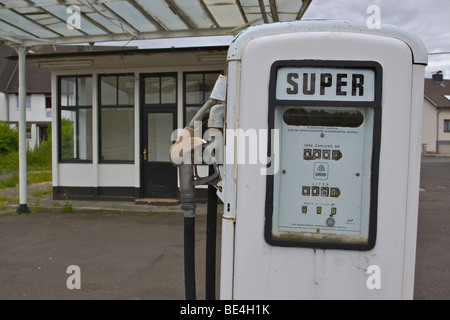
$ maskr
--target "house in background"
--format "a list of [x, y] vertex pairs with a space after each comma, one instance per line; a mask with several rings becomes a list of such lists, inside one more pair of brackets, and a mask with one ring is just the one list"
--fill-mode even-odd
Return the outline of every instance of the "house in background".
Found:
[[[125, 48], [113, 51], [74, 52], [44, 54], [31, 54], [27, 56], [27, 64], [51, 71], [53, 161], [52, 165], [54, 198], [124, 200], [133, 200], [141, 198], [178, 198], [178, 169], [169, 162], [169, 151], [174, 138], [173, 132], [178, 128], [183, 128], [191, 119], [208, 98], [219, 75], [225, 71], [228, 46], [211, 46], [188, 48], [142, 49]], [[199, 166], [199, 175], [207, 176], [208, 166]], [[207, 189], [199, 187], [197, 191], [198, 198], [204, 198]]]
[[438, 72], [432, 75], [432, 79], [425, 79], [424, 98], [423, 125], [422, 141], [423, 145], [423, 153], [429, 153], [450, 154], [450, 80], [444, 80], [443, 74], [442, 72]]
[[[52, 110], [51, 97], [51, 75], [49, 71], [30, 66], [26, 67], [26, 88], [27, 92], [26, 101], [27, 133], [27, 144], [29, 149], [33, 149], [34, 147], [39, 145], [41, 141], [47, 140], [47, 129], [51, 121]], [[19, 113], [18, 104], [18, 70], [17, 63], [7, 58], [16, 54], [14, 49], [4, 46], [0, 46], [0, 121], [4, 121], [12, 126], [18, 126]]]

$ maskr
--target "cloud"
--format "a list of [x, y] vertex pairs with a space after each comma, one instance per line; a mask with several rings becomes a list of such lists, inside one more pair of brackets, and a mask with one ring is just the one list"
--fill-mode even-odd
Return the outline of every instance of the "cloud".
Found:
[[[397, 26], [405, 29], [416, 34], [424, 43], [429, 52], [450, 52], [450, 21], [449, 17], [450, 7], [450, 1], [446, 0], [412, 1], [408, 0], [313, 0], [303, 19], [339, 19], [357, 22], [365, 23], [370, 15], [366, 12], [369, 5], [379, 5], [381, 12], [381, 23]], [[427, 77], [430, 77], [432, 72], [439, 70], [444, 71], [445, 78], [450, 78], [450, 54], [430, 56], [429, 66], [426, 68]]]

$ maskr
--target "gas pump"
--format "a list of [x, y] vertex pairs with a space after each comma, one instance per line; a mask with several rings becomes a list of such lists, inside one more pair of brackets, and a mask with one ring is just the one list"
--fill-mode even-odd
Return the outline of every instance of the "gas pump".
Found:
[[[413, 299], [418, 206], [424, 69], [427, 62], [427, 53], [422, 41], [412, 34], [391, 25], [369, 30], [366, 26], [334, 21], [295, 21], [250, 27], [239, 34], [230, 45], [227, 62], [227, 84], [224, 116], [225, 152], [222, 181], [216, 184], [218, 197], [223, 201], [220, 299]], [[369, 285], [371, 270], [377, 270], [377, 286]], [[252, 161], [256, 149], [258, 162]]]

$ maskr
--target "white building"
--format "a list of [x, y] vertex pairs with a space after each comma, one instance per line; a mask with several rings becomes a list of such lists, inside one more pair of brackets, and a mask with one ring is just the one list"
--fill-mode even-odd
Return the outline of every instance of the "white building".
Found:
[[[228, 46], [214, 46], [212, 47], [156, 49], [125, 49], [119, 50], [28, 55], [27, 61], [30, 65], [51, 71], [52, 114], [53, 156], [53, 182], [55, 198], [122, 200], [133, 200], [141, 198], [178, 198], [178, 184], [177, 169], [169, 161], [169, 149], [172, 144], [172, 132], [178, 128], [183, 128], [208, 97], [219, 74], [224, 72]], [[446, 146], [450, 146], [450, 80], [439, 81], [435, 79], [426, 79], [425, 94], [423, 144], [428, 152], [433, 152], [438, 144], [440, 153], [449, 152]], [[200, 175], [207, 175], [207, 166], [200, 166]], [[198, 196], [202, 197], [204, 189], [198, 188]]]
[[[51, 100], [51, 80], [50, 71], [29, 66], [26, 71], [27, 94], [26, 99], [27, 139], [28, 147], [31, 149], [38, 145], [43, 140], [47, 140], [47, 128], [51, 122], [52, 109]], [[15, 51], [5, 46], [0, 46], [0, 120], [10, 124], [12, 126], [17, 126], [19, 117], [18, 100], [18, 72], [17, 63], [6, 58], [15, 55]]]
[[444, 80], [441, 72], [432, 75], [432, 79], [425, 79], [423, 122], [423, 149], [424, 153], [429, 153], [450, 154], [450, 80]]
[[[128, 200], [140, 198], [178, 198], [177, 168], [169, 162], [169, 149], [172, 144], [172, 132], [178, 128], [183, 128], [208, 98], [218, 76], [225, 70], [227, 47], [217, 47], [128, 50], [101, 52], [78, 52], [54, 54], [29, 55], [26, 60], [30, 65], [51, 70], [51, 88], [54, 110], [52, 114], [53, 158], [53, 185], [55, 198]], [[207, 175], [207, 166], [201, 166], [200, 174]], [[204, 189], [199, 188], [199, 197]]]

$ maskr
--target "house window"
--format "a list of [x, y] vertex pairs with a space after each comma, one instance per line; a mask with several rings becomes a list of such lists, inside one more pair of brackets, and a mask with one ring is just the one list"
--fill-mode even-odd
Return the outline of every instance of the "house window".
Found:
[[135, 158], [134, 151], [134, 92], [135, 78], [133, 74], [122, 74], [120, 75], [105, 75], [99, 76], [99, 158], [101, 162], [133, 163]]
[[[31, 108], [31, 95], [26, 95], [25, 102], [25, 106], [27, 110], [30, 110]], [[19, 109], [20, 108], [19, 95], [17, 95], [16, 98], [16, 109]]]
[[450, 120], [444, 120], [444, 132], [450, 132]]
[[194, 116], [207, 100], [209, 97], [217, 79], [221, 73], [220, 71], [213, 71], [209, 72], [189, 72], [184, 74], [184, 111], [185, 125], [189, 123]]
[[51, 118], [52, 103], [52, 99], [51, 96], [45, 96], [45, 108], [46, 116], [47, 118]]
[[58, 125], [59, 158], [60, 162], [92, 162], [92, 76], [64, 76], [59, 78], [58, 87]]

